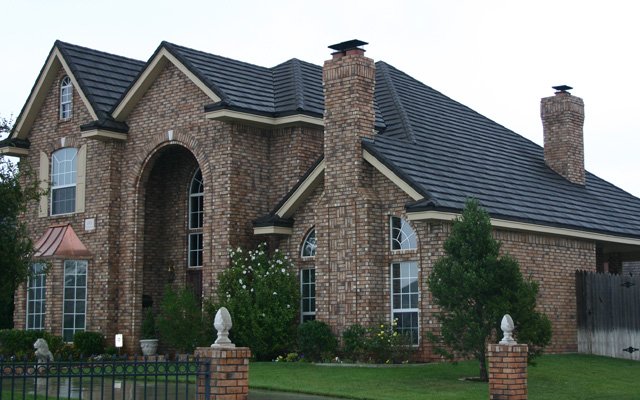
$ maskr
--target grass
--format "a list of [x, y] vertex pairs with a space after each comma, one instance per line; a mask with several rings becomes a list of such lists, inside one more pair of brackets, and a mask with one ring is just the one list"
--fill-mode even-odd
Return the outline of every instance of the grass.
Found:
[[[444, 363], [384, 368], [338, 367], [327, 367], [301, 363], [250, 363], [250, 387], [255, 388], [316, 394], [353, 399], [386, 400], [488, 399], [488, 385], [484, 383], [461, 381], [461, 377], [478, 376], [478, 368], [476, 362], [462, 362], [457, 364]], [[640, 362], [595, 356], [574, 354], [570, 355], [547, 355], [537, 360], [537, 366], [529, 366], [529, 400], [581, 399], [616, 399], [623, 400], [640, 398], [640, 390], [637, 382], [640, 375]]]

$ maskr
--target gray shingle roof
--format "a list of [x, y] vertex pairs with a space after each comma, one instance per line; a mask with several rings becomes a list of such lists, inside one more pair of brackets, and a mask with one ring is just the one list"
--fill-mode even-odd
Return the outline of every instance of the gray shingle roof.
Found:
[[56, 41], [55, 45], [60, 51], [89, 102], [100, 119], [108, 118], [112, 109], [143, 68], [145, 62], [94, 50], [60, 41]]

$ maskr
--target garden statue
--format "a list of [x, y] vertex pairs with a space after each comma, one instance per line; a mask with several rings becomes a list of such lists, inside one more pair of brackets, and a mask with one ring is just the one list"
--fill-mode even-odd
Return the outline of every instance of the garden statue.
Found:
[[513, 345], [517, 344], [513, 337], [512, 333], [514, 329], [514, 322], [509, 314], [505, 314], [502, 319], [501, 324], [501, 329], [504, 333], [502, 340], [500, 340], [499, 344]]
[[54, 361], [54, 358], [45, 339], [39, 337], [33, 345], [36, 350], [35, 354], [38, 364], [52, 362]]
[[217, 312], [215, 316], [214, 323], [214, 328], [218, 331], [217, 338], [214, 344], [211, 345], [211, 347], [218, 348], [231, 348], [236, 346], [232, 343], [228, 337], [229, 331], [232, 327], [232, 321], [229, 312], [225, 307], [221, 307]]

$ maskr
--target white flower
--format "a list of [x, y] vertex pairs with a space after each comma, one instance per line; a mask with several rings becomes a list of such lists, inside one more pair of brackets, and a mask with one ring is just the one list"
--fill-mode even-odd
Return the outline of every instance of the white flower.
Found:
[[246, 285], [242, 285], [242, 288], [245, 289], [246, 289]]
[[254, 288], [251, 288], [250, 291], [253, 292], [254, 292]]
[[286, 308], [290, 308], [290, 305], [289, 304], [285, 305], [288, 307]]
[[286, 271], [285, 268], [282, 268], [281, 271], [283, 273], [287, 272]]
[[273, 295], [277, 295], [277, 291], [276, 293], [274, 290]]
[[243, 280], [241, 279], [239, 279], [239, 284], [243, 284]]

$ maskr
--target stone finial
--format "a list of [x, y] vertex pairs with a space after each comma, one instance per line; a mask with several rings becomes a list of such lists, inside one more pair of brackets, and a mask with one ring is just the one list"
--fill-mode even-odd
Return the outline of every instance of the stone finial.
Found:
[[218, 331], [217, 338], [214, 344], [211, 345], [211, 347], [218, 348], [222, 347], [227, 348], [231, 348], [236, 346], [232, 343], [228, 337], [229, 331], [232, 327], [232, 320], [229, 311], [225, 307], [221, 307], [217, 312], [215, 316], [214, 323], [214, 328]]
[[514, 322], [509, 314], [505, 314], [501, 321], [501, 329], [503, 332], [503, 336], [502, 340], [500, 340], [499, 344], [508, 345], [513, 345], [518, 344], [513, 337], [512, 333], [514, 329]]

